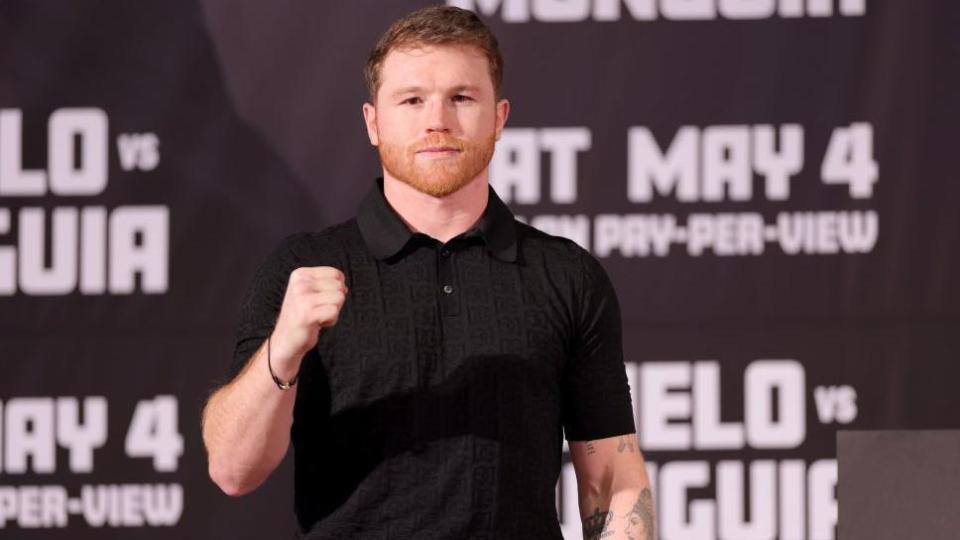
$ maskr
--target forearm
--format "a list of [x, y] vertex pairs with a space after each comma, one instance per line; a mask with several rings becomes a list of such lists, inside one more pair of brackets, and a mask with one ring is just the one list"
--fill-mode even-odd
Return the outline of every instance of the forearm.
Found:
[[656, 536], [655, 526], [656, 522], [652, 490], [645, 472], [642, 468], [638, 470], [621, 470], [607, 478], [605, 482], [580, 490], [580, 506], [583, 522], [584, 540], [602, 539], [607, 540], [654, 540]]
[[611, 494], [608, 501], [594, 501], [594, 513], [584, 518], [584, 540], [600, 539], [611, 540], [618, 539], [641, 540], [655, 540], [655, 517], [652, 493], [649, 487], [644, 487], [639, 489], [633, 488], [622, 490]]
[[[285, 391], [280, 390], [268, 374], [265, 343], [253, 356], [244, 369], [232, 382], [215, 392], [208, 401], [203, 413], [203, 437], [208, 455], [210, 477], [225, 493], [236, 496], [247, 493], [258, 487], [281, 462], [288, 448], [297, 385]], [[295, 355], [274, 349], [271, 360], [281, 379], [288, 380], [295, 374], [300, 360]]]

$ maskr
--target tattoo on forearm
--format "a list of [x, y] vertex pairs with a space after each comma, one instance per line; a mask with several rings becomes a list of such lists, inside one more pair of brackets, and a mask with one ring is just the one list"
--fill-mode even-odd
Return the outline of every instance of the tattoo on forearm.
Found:
[[586, 441], [586, 447], [587, 455], [591, 455], [596, 453], [596, 451], [592, 441]]
[[632, 509], [627, 515], [627, 525], [625, 531], [627, 537], [631, 540], [656, 540], [654, 505], [651, 492], [649, 488], [644, 488], [634, 505]]
[[619, 444], [617, 449], [618, 453], [622, 453], [626, 451], [633, 453], [635, 452], [635, 442], [632, 436], [619, 436]]
[[609, 537], [615, 532], [608, 527], [614, 517], [612, 512], [608, 511], [601, 511], [599, 507], [596, 507], [594, 513], [583, 520], [583, 534], [584, 540], [596, 540]]

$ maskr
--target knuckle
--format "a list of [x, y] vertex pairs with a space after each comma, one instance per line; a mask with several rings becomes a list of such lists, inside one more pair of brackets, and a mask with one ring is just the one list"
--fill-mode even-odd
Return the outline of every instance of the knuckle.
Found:
[[292, 301], [296, 302], [300, 301], [303, 295], [306, 290], [305, 284], [297, 282], [299, 283], [290, 284], [292, 285], [288, 288], [292, 297]]

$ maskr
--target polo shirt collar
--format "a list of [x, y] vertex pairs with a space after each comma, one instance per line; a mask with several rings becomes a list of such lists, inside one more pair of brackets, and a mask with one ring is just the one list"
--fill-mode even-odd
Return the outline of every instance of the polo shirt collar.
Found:
[[[362, 237], [374, 256], [380, 259], [387, 259], [399, 253], [414, 235], [385, 198], [383, 191], [383, 178], [378, 178], [359, 206], [357, 221]], [[497, 258], [506, 262], [516, 262], [517, 256], [516, 233], [513, 214], [492, 188], [488, 186], [488, 204], [476, 224], [463, 235], [479, 234], [485, 242], [489, 251]]]

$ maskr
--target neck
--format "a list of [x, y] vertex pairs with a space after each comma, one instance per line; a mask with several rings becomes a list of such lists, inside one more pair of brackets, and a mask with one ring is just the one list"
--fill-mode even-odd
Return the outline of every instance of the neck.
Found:
[[425, 234], [444, 243], [469, 229], [479, 219], [486, 207], [488, 200], [488, 189], [487, 176], [482, 173], [454, 193], [441, 198], [434, 197], [421, 192], [403, 182], [384, 174], [384, 194], [387, 201], [411, 230]]

